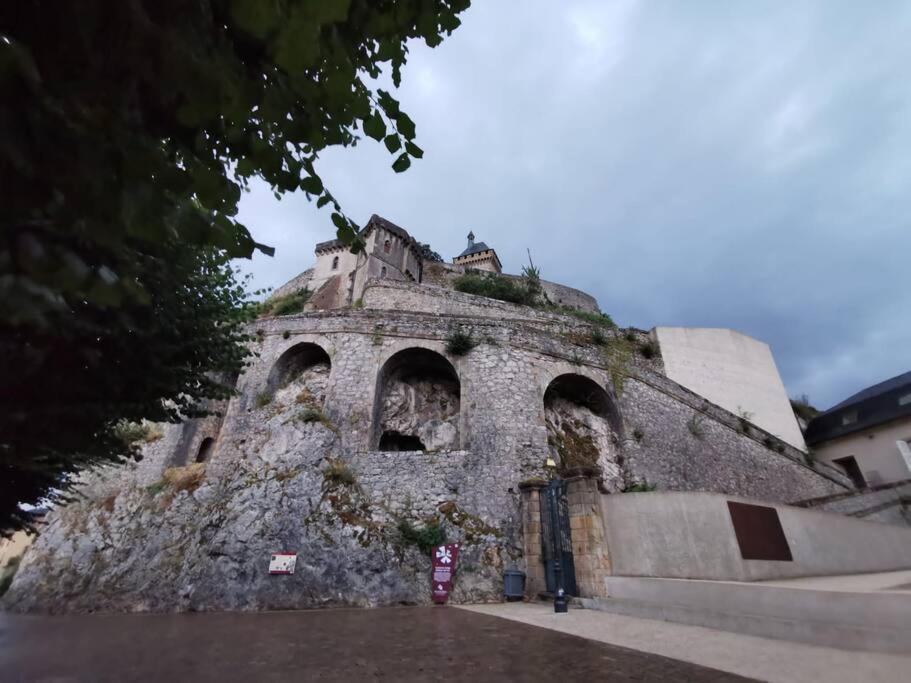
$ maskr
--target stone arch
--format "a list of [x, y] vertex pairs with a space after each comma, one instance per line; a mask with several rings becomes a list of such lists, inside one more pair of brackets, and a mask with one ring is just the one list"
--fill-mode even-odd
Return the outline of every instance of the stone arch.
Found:
[[372, 447], [380, 450], [391, 451], [415, 450], [438, 451], [457, 450], [460, 444], [459, 428], [461, 392], [459, 376], [453, 366], [441, 353], [420, 347], [409, 347], [395, 353], [382, 365], [377, 378], [374, 405]]
[[206, 437], [201, 441], [195, 460], [196, 463], [201, 463], [205, 462], [210, 458], [215, 441], [213, 437]]
[[622, 421], [615, 402], [605, 388], [589, 377], [574, 373], [560, 374], [547, 385], [543, 399], [549, 451], [563, 472], [596, 467], [601, 468], [606, 488], [619, 491], [623, 486], [621, 445]]
[[331, 368], [331, 360], [327, 352], [320, 345], [310, 342], [301, 342], [292, 346], [282, 353], [269, 372], [264, 393], [269, 397], [288, 404], [293, 401], [321, 406], [324, 402]]

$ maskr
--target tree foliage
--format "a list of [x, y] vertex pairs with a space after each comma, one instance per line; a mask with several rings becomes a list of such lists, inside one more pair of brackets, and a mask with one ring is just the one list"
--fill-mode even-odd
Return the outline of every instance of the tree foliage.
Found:
[[0, 399], [0, 527], [13, 528], [26, 524], [29, 516], [19, 509], [19, 502], [36, 504], [54, 491], [65, 490], [74, 473], [97, 464], [119, 461], [135, 453], [136, 430], [128, 427], [143, 420], [170, 422], [206, 414], [211, 402], [230, 397], [236, 376], [249, 354], [245, 325], [256, 310], [229, 265], [227, 255], [212, 249], [190, 249], [172, 243], [138, 259], [139, 281], [150, 294], [149, 302], [126, 301], [118, 309], [84, 301], [65, 313], [51, 314], [56, 320], [46, 328], [4, 326], [0, 339], [0, 377], [4, 377], [4, 390]]
[[21, 525], [25, 520], [17, 502], [33, 503], [87, 465], [119, 459], [128, 450], [113, 428], [124, 421], [172, 420], [204, 411], [208, 401], [226, 397], [229, 389], [214, 378], [238, 372], [246, 353], [241, 325], [251, 311], [227, 261], [264, 249], [236, 218], [238, 199], [252, 178], [263, 178], [277, 195], [298, 190], [329, 211], [340, 240], [357, 248], [357, 231], [316, 171], [320, 151], [334, 145], [354, 146], [363, 135], [384, 143], [399, 173], [424, 154], [415, 143], [415, 125], [389, 91], [369, 86], [386, 67], [397, 87], [411, 38], [435, 46], [456, 27], [469, 0], [104, 0], [93, 2], [33, 0], [0, 4], [0, 181], [3, 192], [0, 250], [0, 335], [3, 414], [0, 418], [0, 528]]
[[342, 242], [357, 245], [356, 225], [349, 220], [315, 169], [319, 153], [330, 145], [353, 146], [363, 134], [383, 143], [395, 158], [392, 167], [399, 173], [424, 154], [415, 143], [416, 126], [387, 90], [367, 86], [388, 65], [395, 86], [400, 82], [409, 39], [421, 39], [433, 47], [460, 24], [458, 16], [470, 0], [111, 0], [94, 3], [35, 1], [0, 5], [0, 185], [4, 188], [3, 241], [0, 251], [0, 312], [14, 322], [42, 322], [49, 311], [64, 309], [69, 295], [107, 306], [149, 297], [138, 281], [128, 245], [159, 245], [169, 240], [189, 245], [214, 246], [235, 257], [250, 256], [257, 244], [236, 217], [240, 192], [254, 176], [264, 179], [277, 194], [301, 189], [320, 206], [332, 206], [331, 219]]
[[422, 259], [426, 262], [443, 262], [443, 258], [439, 253], [434, 251], [428, 243], [421, 243], [420, 246]]

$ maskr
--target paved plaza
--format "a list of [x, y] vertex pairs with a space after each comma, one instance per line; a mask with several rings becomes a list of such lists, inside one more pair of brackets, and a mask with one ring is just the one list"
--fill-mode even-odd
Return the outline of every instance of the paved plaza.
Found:
[[0, 676], [4, 681], [58, 683], [114, 681], [195, 681], [360, 681], [364, 680], [417, 681], [681, 681], [703, 682], [751, 680], [705, 667], [492, 616], [450, 607], [416, 607], [384, 609], [341, 609], [297, 612], [42, 616], [0, 615]]

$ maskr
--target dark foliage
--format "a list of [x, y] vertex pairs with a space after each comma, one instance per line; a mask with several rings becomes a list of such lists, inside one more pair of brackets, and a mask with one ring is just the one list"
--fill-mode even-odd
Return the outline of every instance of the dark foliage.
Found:
[[85, 466], [119, 460], [128, 449], [112, 430], [116, 423], [171, 419], [201, 412], [208, 401], [228, 395], [213, 377], [236, 373], [245, 355], [238, 321], [250, 312], [226, 264], [229, 257], [249, 257], [259, 245], [236, 219], [239, 196], [251, 178], [263, 178], [277, 194], [301, 190], [320, 207], [330, 206], [339, 238], [357, 249], [356, 229], [318, 175], [315, 165], [325, 147], [355, 145], [362, 135], [384, 142], [399, 173], [424, 153], [415, 143], [415, 125], [390, 93], [366, 85], [387, 66], [397, 87], [410, 39], [422, 39], [433, 48], [454, 29], [470, 0], [324, 0], [211, 0], [33, 1], [0, 3], [0, 186], [3, 190], [0, 249], [0, 341], [2, 345], [0, 441], [0, 529], [10, 530], [27, 522], [17, 503], [35, 502]]
[[442, 256], [438, 253], [432, 250], [431, 246], [426, 243], [420, 244], [421, 253], [422, 257], [425, 262], [443, 262]]

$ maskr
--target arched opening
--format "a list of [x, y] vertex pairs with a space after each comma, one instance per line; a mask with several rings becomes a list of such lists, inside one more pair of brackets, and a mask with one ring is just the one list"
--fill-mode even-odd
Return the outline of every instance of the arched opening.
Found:
[[211, 454], [212, 449], [214, 445], [214, 438], [210, 437], [206, 437], [201, 443], [196, 456], [195, 462], [200, 463], [206, 462]]
[[296, 403], [319, 408], [323, 404], [328, 383], [331, 361], [326, 351], [315, 343], [303, 342], [295, 345], [282, 354], [271, 369], [264, 394], [275, 402], [283, 404]]
[[386, 278], [387, 274], [387, 269], [384, 265], [381, 269], [380, 277], [382, 278]]
[[374, 447], [386, 451], [441, 451], [459, 449], [460, 384], [456, 371], [446, 358], [435, 352], [421, 348], [411, 348], [396, 353], [385, 363], [378, 376], [374, 414]]
[[391, 242], [388, 238], [384, 243], [384, 253], [390, 253], [391, 249]]
[[622, 459], [618, 446], [619, 438], [622, 430], [620, 417], [612, 399], [605, 389], [589, 378], [573, 374], [557, 376], [547, 387], [544, 397], [544, 408], [548, 437], [549, 450], [562, 472], [599, 466], [603, 473], [605, 485], [609, 490], [620, 490], [623, 484], [621, 471]]
[[336, 270], [338, 269], [339, 261], [339, 257], [335, 256], [332, 261], [332, 270]]

